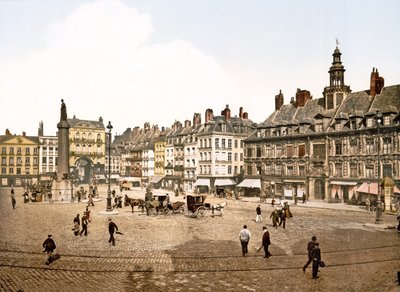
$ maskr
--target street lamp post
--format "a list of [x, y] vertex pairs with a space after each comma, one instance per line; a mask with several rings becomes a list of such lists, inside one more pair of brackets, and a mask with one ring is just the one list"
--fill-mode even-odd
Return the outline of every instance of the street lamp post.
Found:
[[378, 185], [376, 213], [375, 223], [378, 224], [382, 223], [383, 220], [382, 215], [381, 191], [380, 184], [381, 171], [380, 162], [380, 126], [382, 122], [382, 114], [377, 109], [375, 119], [377, 127], [378, 145], [377, 143], [378, 168], [378, 182], [377, 187]]
[[108, 183], [107, 202], [107, 207], [106, 211], [112, 211], [113, 209], [111, 203], [111, 191], [110, 187], [111, 165], [111, 157], [110, 159], [111, 153], [111, 133], [113, 126], [112, 127], [110, 120], [107, 126], [108, 132]]

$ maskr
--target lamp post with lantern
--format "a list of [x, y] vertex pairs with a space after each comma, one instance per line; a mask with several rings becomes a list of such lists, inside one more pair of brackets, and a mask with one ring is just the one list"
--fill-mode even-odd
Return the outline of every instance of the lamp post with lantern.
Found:
[[380, 183], [381, 177], [380, 156], [380, 128], [382, 121], [382, 114], [377, 109], [375, 117], [375, 121], [377, 126], [377, 134], [378, 140], [377, 149], [378, 167], [377, 165], [378, 171], [378, 185], [377, 183], [378, 188], [376, 212], [375, 224], [379, 224], [383, 223], [382, 212], [381, 191]]
[[111, 203], [111, 193], [110, 184], [111, 178], [110, 180], [111, 172], [111, 160], [110, 156], [111, 152], [111, 132], [113, 128], [110, 121], [109, 122], [107, 126], [108, 132], [108, 182], [107, 201], [107, 207], [106, 211], [110, 212], [111, 211], [113, 210]]

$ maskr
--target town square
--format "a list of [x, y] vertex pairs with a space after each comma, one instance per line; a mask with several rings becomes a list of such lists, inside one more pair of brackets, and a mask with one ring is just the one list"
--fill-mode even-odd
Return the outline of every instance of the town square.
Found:
[[[395, 215], [384, 215], [384, 224], [375, 226], [375, 214], [357, 206], [342, 208], [310, 202], [294, 204], [290, 201], [293, 217], [287, 219], [286, 228], [273, 228], [270, 216], [273, 209], [270, 200], [261, 204], [263, 222], [255, 223], [255, 210], [259, 202], [254, 198], [222, 199], [211, 196], [205, 200], [214, 205], [226, 200], [227, 204], [222, 213], [207, 211], [205, 219], [197, 219], [184, 214], [148, 215], [135, 207], [133, 214], [130, 206], [123, 206], [112, 218], [123, 235], [116, 234], [116, 245], [112, 246], [108, 241], [107, 221], [110, 216], [97, 214], [106, 209], [105, 196], [100, 196], [101, 201], [94, 202], [95, 206], [90, 207], [90, 221], [87, 236], [75, 236], [72, 230], [75, 214], [83, 214], [87, 202], [63, 203], [33, 202], [23, 203], [22, 189], [16, 189], [16, 210], [12, 208], [9, 195], [10, 189], [1, 188], [2, 237], [0, 243], [1, 266], [0, 271], [0, 290], [5, 291], [72, 291], [169, 291], [276, 291], [280, 290], [316, 291], [397, 291], [396, 276], [400, 260], [400, 238], [397, 234]], [[313, 235], [317, 237], [326, 266], [320, 269], [320, 277], [317, 281], [311, 278], [311, 264], [303, 274], [302, 268], [307, 260], [307, 243]], [[55, 241], [61, 258], [46, 267], [42, 244], [49, 232]], [[238, 235], [243, 224], [247, 224], [252, 234], [248, 256], [242, 257]], [[262, 226], [267, 226], [271, 235], [271, 258], [265, 259], [262, 252], [257, 252], [261, 244]], [[122, 192], [130, 197], [144, 198], [144, 191], [139, 188]], [[177, 197], [171, 194], [171, 201], [184, 201], [182, 194]], [[99, 187], [101, 195], [105, 193], [107, 185]]]
[[0, 291], [381, 291], [400, 291], [400, 105], [399, 60], [400, 40], [398, 35], [400, 2], [394, 0], [372, 1], [339, 0], [332, 2], [306, 0], [296, 1], [129, 0], [11, 1], [0, 1], [0, 177]]

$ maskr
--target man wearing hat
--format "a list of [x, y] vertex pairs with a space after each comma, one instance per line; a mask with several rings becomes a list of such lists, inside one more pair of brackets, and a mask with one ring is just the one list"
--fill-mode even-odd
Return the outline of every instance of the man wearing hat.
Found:
[[259, 204], [256, 209], [256, 223], [261, 222], [262, 222], [261, 211], [261, 205]]
[[271, 254], [268, 249], [269, 249], [269, 245], [271, 244], [269, 231], [268, 230], [266, 226], [264, 226], [263, 229], [262, 246], [263, 244], [265, 254], [264, 258], [268, 258], [272, 255]]
[[317, 274], [318, 274], [318, 269], [320, 265], [321, 259], [321, 254], [318, 242], [315, 242], [315, 245], [310, 254], [312, 258], [313, 262], [312, 263], [312, 279], [315, 279], [319, 278]]
[[47, 239], [43, 242], [44, 251], [42, 252], [47, 252], [47, 258], [46, 265], [49, 265], [52, 261], [52, 254], [54, 250], [56, 247], [54, 240], [51, 238], [52, 236], [53, 235], [49, 234]]
[[117, 226], [114, 222], [113, 223], [111, 218], [108, 219], [109, 223], [109, 230], [110, 238], [108, 242], [111, 243], [112, 243], [113, 246], [115, 246], [115, 241], [114, 234], [115, 230], [118, 231], [118, 227]]

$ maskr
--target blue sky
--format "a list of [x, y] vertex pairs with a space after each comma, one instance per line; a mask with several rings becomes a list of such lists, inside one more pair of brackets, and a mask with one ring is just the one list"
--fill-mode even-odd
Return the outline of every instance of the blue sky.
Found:
[[8, 128], [13, 133], [20, 134], [23, 130], [29, 135], [36, 135], [39, 121], [44, 121], [45, 134], [56, 135], [61, 97], [67, 103], [68, 117], [97, 120], [101, 115], [106, 122], [111, 121], [117, 134], [129, 127], [142, 126], [146, 122], [168, 127], [175, 121], [191, 120], [195, 112], [200, 112], [203, 120], [206, 108], [211, 108], [217, 115], [228, 103], [234, 116], [238, 113], [239, 107], [243, 107], [253, 121], [258, 123], [266, 119], [274, 110], [274, 96], [282, 89], [287, 104], [298, 88], [309, 90], [314, 98], [318, 98], [329, 81], [328, 73], [337, 38], [346, 70], [345, 81], [355, 91], [368, 89], [371, 69], [376, 66], [388, 85], [399, 84], [400, 18], [400, 1], [309, 1], [169, 0], [102, 0], [98, 1], [36, 0], [16, 1], [0, 0], [0, 103], [2, 111], [0, 118], [1, 134]]

